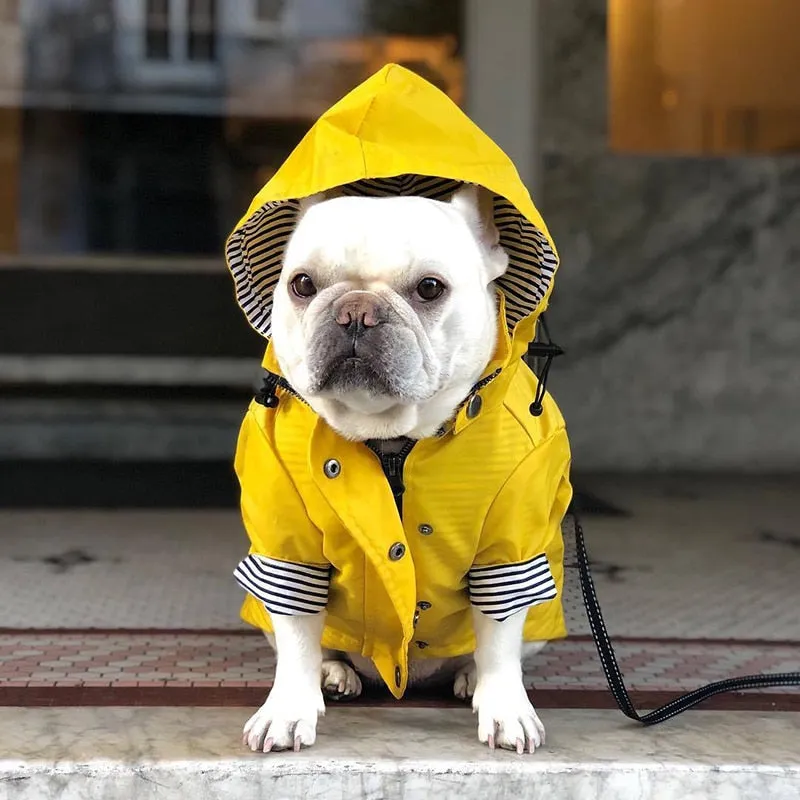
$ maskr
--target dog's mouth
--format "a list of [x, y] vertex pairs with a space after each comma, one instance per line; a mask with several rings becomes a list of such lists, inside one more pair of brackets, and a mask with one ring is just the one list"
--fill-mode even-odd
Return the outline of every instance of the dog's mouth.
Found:
[[332, 321], [318, 327], [308, 344], [308, 390], [311, 394], [347, 404], [356, 399], [363, 400], [390, 401], [394, 404], [419, 402], [419, 377], [423, 362], [423, 355], [416, 341], [415, 333], [401, 323], [393, 324], [389, 323], [370, 328], [355, 336]]
[[392, 389], [386, 376], [373, 366], [369, 359], [356, 355], [350, 354], [331, 361], [319, 377], [315, 387], [317, 393], [331, 393], [338, 394], [355, 391], [365, 391], [372, 395], [393, 396], [397, 393]]

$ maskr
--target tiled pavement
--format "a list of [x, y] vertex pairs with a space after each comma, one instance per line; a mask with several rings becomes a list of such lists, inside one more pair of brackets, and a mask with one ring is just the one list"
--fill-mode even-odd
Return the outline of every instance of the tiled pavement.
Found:
[[[0, 705], [4, 690], [26, 688], [37, 689], [61, 687], [116, 688], [263, 688], [270, 684], [275, 660], [267, 643], [259, 634], [214, 632], [142, 632], [122, 631], [101, 633], [77, 632], [6, 632], [0, 635]], [[695, 688], [699, 683], [738, 675], [800, 670], [800, 644], [643, 641], [622, 640], [616, 647], [630, 689], [639, 692], [675, 692]], [[526, 666], [526, 685], [533, 690], [604, 691], [605, 683], [592, 642], [579, 637], [552, 644]], [[787, 690], [775, 689], [774, 693], [785, 694]]]
[[[603, 478], [587, 482], [592, 491], [629, 513], [624, 517], [585, 516], [584, 527], [600, 599], [612, 635], [633, 638], [754, 639], [800, 641], [800, 495], [791, 481]], [[230, 574], [248, 545], [236, 512], [194, 511], [141, 512], [51, 511], [47, 512], [0, 512], [0, 628], [98, 628], [242, 629], [238, 616], [241, 592]], [[567, 556], [568, 579], [564, 594], [570, 633], [589, 634], [575, 577], [574, 557]]]
[[[92, 691], [106, 703], [137, 704], [135, 692], [155, 692], [154, 697], [169, 706], [171, 691], [192, 692], [195, 704], [208, 702], [252, 704], [270, 680], [273, 657], [262, 637], [243, 628], [237, 614], [242, 595], [229, 574], [247, 544], [235, 512], [93, 512], [0, 512], [0, 705], [86, 701]], [[630, 513], [626, 517], [590, 516], [584, 522], [600, 600], [630, 689], [651, 695], [688, 690], [706, 682], [739, 675], [800, 670], [800, 541], [800, 498], [792, 482], [678, 479], [638, 480], [594, 480], [591, 490]], [[551, 645], [529, 665], [525, 676], [531, 689], [565, 699], [570, 692], [608, 695], [583, 612], [572, 553], [568, 553], [564, 599], [571, 639]], [[779, 707], [800, 707], [798, 690], [775, 690], [765, 694]]]

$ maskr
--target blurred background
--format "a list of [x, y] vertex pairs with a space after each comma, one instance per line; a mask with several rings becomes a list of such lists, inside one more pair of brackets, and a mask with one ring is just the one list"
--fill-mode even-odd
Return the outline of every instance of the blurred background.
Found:
[[7, 506], [230, 505], [236, 501], [229, 467], [238, 426], [257, 375], [262, 344], [237, 309], [221, 254], [224, 239], [246, 206], [322, 111], [387, 61], [401, 62], [440, 86], [501, 144], [517, 163], [557, 241], [562, 261], [550, 319], [553, 336], [566, 350], [550, 382], [570, 426], [577, 470], [597, 473], [640, 472], [792, 473], [800, 467], [800, 79], [800, 51], [796, 45], [800, 5], [794, 0], [388, 0], [0, 0], [0, 504]]

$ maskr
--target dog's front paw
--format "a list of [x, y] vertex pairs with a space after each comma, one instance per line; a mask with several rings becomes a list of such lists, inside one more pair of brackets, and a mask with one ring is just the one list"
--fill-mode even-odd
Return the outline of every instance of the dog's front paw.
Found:
[[350, 665], [340, 660], [331, 660], [322, 661], [322, 690], [326, 697], [335, 700], [344, 700], [356, 698], [361, 694], [362, 686], [359, 676]]
[[473, 709], [478, 715], [478, 736], [480, 741], [488, 744], [491, 749], [498, 747], [515, 750], [519, 753], [533, 752], [545, 742], [545, 729], [528, 698], [521, 679], [486, 678], [478, 682], [473, 698]]
[[326, 712], [320, 688], [288, 687], [273, 687], [264, 704], [245, 724], [243, 732], [243, 743], [253, 751], [261, 751], [266, 752], [291, 749], [298, 751], [304, 746], [309, 746], [315, 743], [318, 717]]

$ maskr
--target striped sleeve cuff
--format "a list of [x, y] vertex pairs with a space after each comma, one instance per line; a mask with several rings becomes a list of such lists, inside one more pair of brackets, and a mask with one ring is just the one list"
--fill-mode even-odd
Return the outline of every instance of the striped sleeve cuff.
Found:
[[287, 615], [314, 615], [324, 610], [327, 604], [330, 580], [330, 566], [311, 565], [277, 560], [254, 554], [250, 554], [240, 562], [234, 571], [234, 576], [239, 585], [261, 602], [270, 614]]
[[558, 592], [546, 555], [542, 554], [521, 563], [474, 567], [468, 573], [469, 598], [472, 605], [491, 618], [500, 623], [518, 611], [557, 598]]

